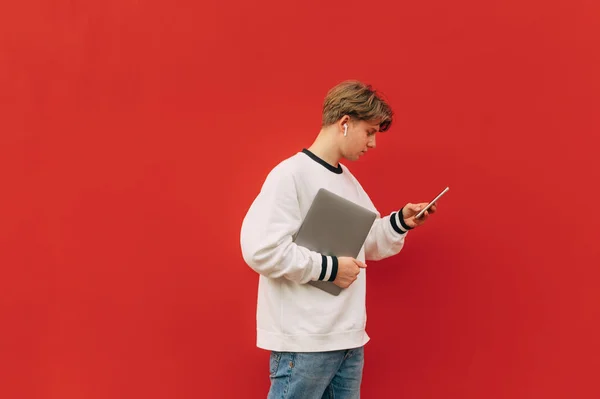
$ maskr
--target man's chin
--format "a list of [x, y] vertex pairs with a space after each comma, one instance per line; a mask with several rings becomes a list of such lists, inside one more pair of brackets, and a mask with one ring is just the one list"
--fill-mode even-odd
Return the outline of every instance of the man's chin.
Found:
[[356, 161], [360, 159], [361, 157], [365, 155], [364, 151], [359, 153], [350, 155], [348, 154], [347, 154], [343, 156], [346, 160], [351, 161]]

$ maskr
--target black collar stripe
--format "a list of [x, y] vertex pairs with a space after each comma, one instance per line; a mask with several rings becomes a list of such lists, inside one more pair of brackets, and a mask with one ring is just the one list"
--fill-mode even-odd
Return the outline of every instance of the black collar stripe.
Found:
[[341, 174], [343, 171], [340, 163], [337, 167], [333, 166], [317, 156], [313, 153], [307, 149], [303, 149], [302, 152], [318, 163], [320, 164], [332, 172], [337, 174]]

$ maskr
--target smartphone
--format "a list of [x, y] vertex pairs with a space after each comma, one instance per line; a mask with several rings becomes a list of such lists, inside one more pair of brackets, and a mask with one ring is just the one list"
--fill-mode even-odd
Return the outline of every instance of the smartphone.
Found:
[[420, 218], [425, 212], [426, 211], [449, 190], [449, 187], [446, 187], [443, 191], [436, 196], [430, 203], [415, 216], [416, 219]]

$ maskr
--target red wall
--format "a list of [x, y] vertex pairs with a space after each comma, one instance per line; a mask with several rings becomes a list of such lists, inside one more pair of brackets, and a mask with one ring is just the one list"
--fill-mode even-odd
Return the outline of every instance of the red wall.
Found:
[[109, 0], [93, 2], [3, 2], [0, 12], [0, 398], [264, 398], [269, 385], [267, 354], [253, 346], [257, 276], [243, 263], [239, 248], [239, 227], [246, 210], [272, 165], [311, 143], [319, 128], [321, 102], [328, 88], [346, 78], [359, 78], [383, 89], [398, 115], [392, 130], [378, 137], [378, 150], [350, 166], [384, 214], [409, 202], [426, 201], [447, 185], [451, 188], [428, 226], [411, 233], [404, 251], [394, 258], [370, 264], [368, 284], [369, 333], [363, 389], [365, 398], [599, 398], [600, 344], [598, 213], [598, 150], [600, 91], [599, 2], [580, 0], [539, 1], [315, 2], [162, 2]]

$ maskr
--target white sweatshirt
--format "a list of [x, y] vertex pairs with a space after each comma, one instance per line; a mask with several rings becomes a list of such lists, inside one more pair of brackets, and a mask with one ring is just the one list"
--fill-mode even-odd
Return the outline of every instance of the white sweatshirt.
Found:
[[[357, 180], [343, 164], [335, 168], [305, 149], [281, 162], [269, 173], [258, 195], [251, 205], [243, 221], [241, 229], [241, 249], [245, 262], [259, 274], [257, 309], [257, 346], [266, 350], [307, 352], [326, 351], [359, 347], [367, 343], [365, 298], [366, 290], [366, 269], [361, 269], [358, 279], [336, 297], [307, 283], [316, 280], [333, 280], [337, 271], [337, 258], [325, 256], [292, 243], [292, 237], [299, 228], [318, 190], [324, 188], [376, 212], [376, 208]], [[405, 225], [400, 210], [384, 217], [378, 216], [358, 257], [360, 261], [378, 260], [397, 254], [402, 248], [409, 227]]]

